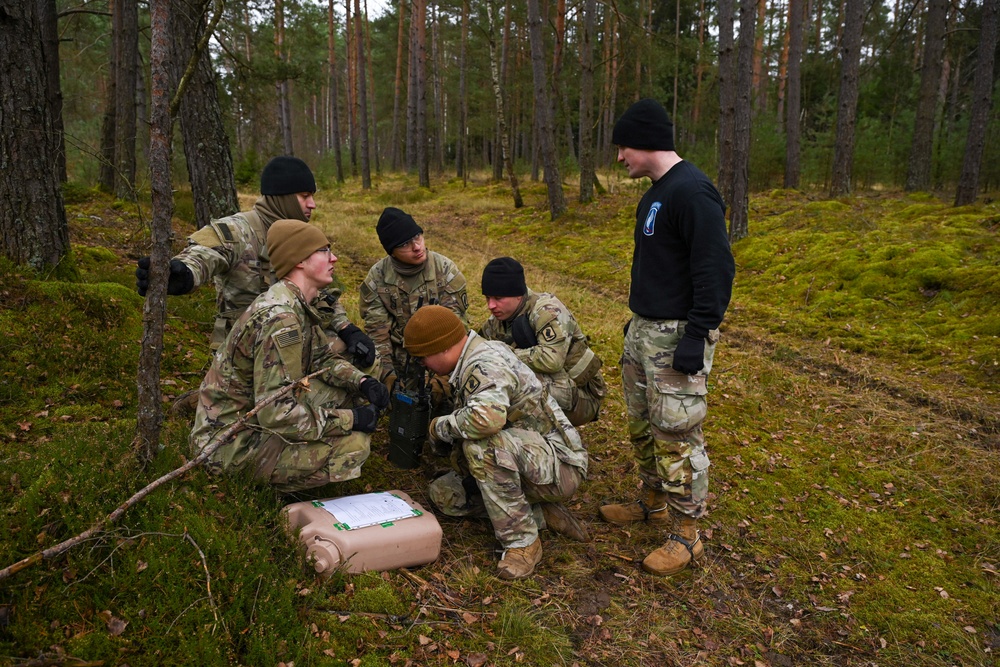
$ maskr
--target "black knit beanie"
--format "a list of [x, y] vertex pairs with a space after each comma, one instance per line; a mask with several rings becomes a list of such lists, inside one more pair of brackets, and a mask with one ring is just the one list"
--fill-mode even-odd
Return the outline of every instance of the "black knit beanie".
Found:
[[500, 257], [490, 261], [484, 269], [482, 277], [482, 293], [488, 297], [499, 297], [522, 296], [526, 294], [527, 289], [522, 265], [514, 259], [509, 257]]
[[612, 143], [618, 146], [645, 150], [674, 151], [673, 125], [665, 108], [655, 100], [647, 98], [634, 103], [624, 112], [615, 125], [613, 130]]
[[380, 241], [387, 254], [391, 255], [395, 248], [423, 232], [422, 228], [416, 223], [412, 216], [397, 208], [387, 206], [382, 213], [376, 226], [376, 231]]
[[270, 160], [262, 170], [260, 189], [262, 195], [280, 195], [295, 194], [305, 192], [314, 193], [317, 189], [314, 176], [310, 169], [303, 160], [292, 156], [278, 156]]

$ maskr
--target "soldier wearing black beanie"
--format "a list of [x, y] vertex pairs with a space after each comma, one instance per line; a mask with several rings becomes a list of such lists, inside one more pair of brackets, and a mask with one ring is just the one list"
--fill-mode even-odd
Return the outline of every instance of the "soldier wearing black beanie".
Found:
[[696, 524], [707, 508], [709, 460], [701, 427], [707, 410], [707, 377], [711, 370], [720, 326], [730, 300], [735, 267], [728, 239], [723, 198], [707, 176], [674, 152], [673, 125], [664, 107], [651, 99], [640, 100], [627, 109], [613, 128], [612, 140], [618, 147], [618, 159], [632, 179], [648, 177], [653, 183], [637, 205], [629, 303], [633, 316], [626, 326], [621, 368], [633, 447], [644, 491], [637, 501], [601, 506], [600, 517], [613, 524], [647, 523], [665, 529], [665, 544], [642, 560], [645, 571], [662, 576], [677, 574], [705, 553]]

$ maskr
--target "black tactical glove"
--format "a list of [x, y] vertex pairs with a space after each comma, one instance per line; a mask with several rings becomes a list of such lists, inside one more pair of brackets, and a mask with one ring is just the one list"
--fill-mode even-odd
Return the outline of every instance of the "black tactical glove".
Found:
[[704, 364], [705, 338], [694, 335], [689, 332], [685, 332], [674, 351], [672, 366], [674, 370], [690, 375], [695, 374], [703, 368]]
[[[181, 260], [171, 259], [169, 269], [167, 295], [182, 295], [191, 292], [194, 287], [194, 277], [192, 272]], [[145, 296], [149, 286], [150, 257], [142, 257], [137, 262], [136, 277], [137, 291], [140, 296]]]
[[375, 432], [379, 416], [379, 411], [374, 407], [370, 405], [351, 409], [354, 421], [353, 431], [359, 431], [367, 433]]
[[376, 355], [375, 345], [371, 338], [364, 333], [360, 328], [352, 324], [349, 324], [337, 333], [347, 346], [347, 352], [352, 356], [354, 365], [360, 368], [368, 368], [374, 363]]
[[514, 341], [519, 349], [525, 349], [536, 346], [538, 343], [535, 333], [528, 319], [527, 315], [523, 314], [513, 319], [511, 327]]
[[390, 395], [387, 387], [376, 379], [370, 376], [365, 376], [358, 388], [371, 404], [380, 410], [384, 409], [388, 407]]

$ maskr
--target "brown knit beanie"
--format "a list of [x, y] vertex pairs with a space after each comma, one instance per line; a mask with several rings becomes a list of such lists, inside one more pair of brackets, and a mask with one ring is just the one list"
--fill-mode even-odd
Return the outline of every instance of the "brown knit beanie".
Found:
[[290, 272], [298, 263], [303, 261], [316, 251], [331, 245], [324, 233], [316, 226], [296, 220], [284, 219], [273, 223], [267, 233], [267, 247], [271, 264], [277, 278], [282, 278]]
[[460, 341], [466, 333], [466, 328], [457, 315], [447, 308], [439, 305], [429, 305], [421, 308], [409, 319], [404, 330], [404, 347], [413, 357], [427, 357], [447, 350]]

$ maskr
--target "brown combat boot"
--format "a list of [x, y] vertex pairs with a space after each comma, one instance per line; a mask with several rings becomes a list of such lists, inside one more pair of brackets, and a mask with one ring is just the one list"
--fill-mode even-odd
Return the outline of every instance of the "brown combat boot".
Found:
[[546, 526], [550, 530], [580, 542], [586, 542], [590, 541], [589, 533], [584, 527], [565, 506], [560, 503], [544, 502], [540, 503]]
[[540, 562], [542, 555], [542, 547], [540, 538], [536, 538], [534, 542], [526, 547], [506, 549], [497, 565], [498, 575], [501, 579], [511, 580], [526, 578], [532, 574], [536, 565]]
[[666, 501], [668, 497], [668, 493], [645, 489], [642, 496], [639, 500], [629, 503], [605, 505], [599, 508], [600, 516], [607, 522], [619, 525], [625, 525], [638, 522], [646, 522], [652, 525], [669, 528], [673, 520], [667, 506]]
[[685, 569], [689, 564], [702, 556], [704, 552], [697, 526], [697, 520], [688, 516], [673, 512], [674, 525], [665, 545], [651, 553], [642, 561], [642, 566], [645, 571], [658, 576], [670, 576], [678, 573]]

